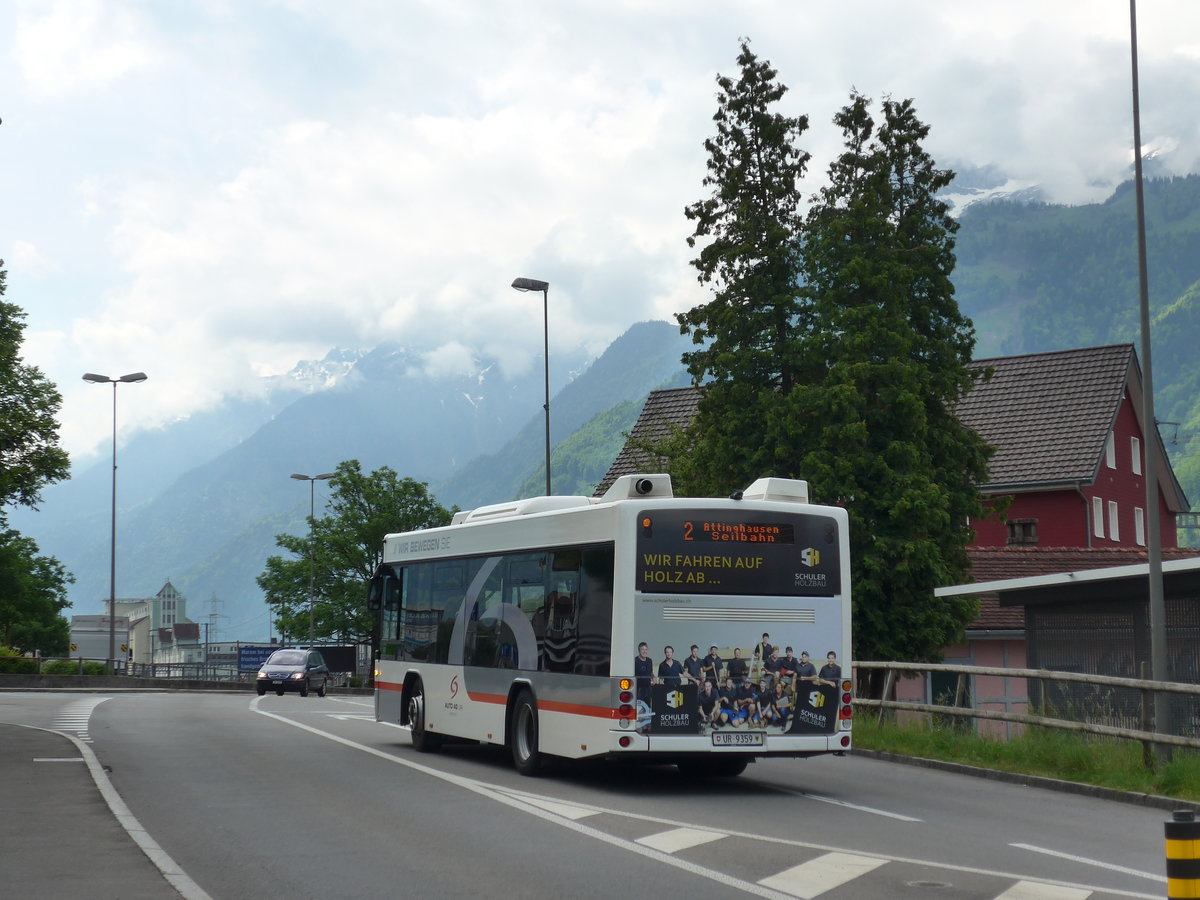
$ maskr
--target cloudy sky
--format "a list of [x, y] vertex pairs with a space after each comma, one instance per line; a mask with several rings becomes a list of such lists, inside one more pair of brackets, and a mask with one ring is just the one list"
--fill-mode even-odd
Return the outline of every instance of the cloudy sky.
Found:
[[[828, 121], [853, 87], [870, 96], [912, 97], [932, 132], [927, 146], [944, 165], [996, 165], [1014, 180], [1039, 184], [1060, 203], [1103, 199], [1132, 163], [1128, 5], [1127, 0], [858, 0], [555, 0], [546, 3], [505, 0], [183, 0], [174, 3], [10, 0], [0, 6], [0, 247], [9, 275], [7, 298], [28, 312], [24, 357], [61, 386], [63, 444], [83, 462], [111, 439], [110, 390], [81, 382], [82, 373], [148, 372], [150, 381], [122, 391], [122, 433], [177, 419], [336, 347], [369, 347], [386, 338], [426, 351], [430, 368], [468, 367], [473, 353], [498, 354], [511, 369], [540, 365], [542, 297], [509, 289], [518, 274], [551, 281], [551, 349], [585, 345], [597, 352], [635, 321], [669, 317], [703, 299], [689, 263], [683, 207], [700, 198], [718, 72], [736, 74], [737, 39], [745, 35], [790, 88], [780, 111], [811, 116], [803, 144], [815, 157], [806, 190], [814, 191], [839, 142]], [[1193, 0], [1142, 0], [1138, 7], [1144, 144], [1163, 150], [1170, 171], [1197, 172], [1200, 149], [1200, 4]]]

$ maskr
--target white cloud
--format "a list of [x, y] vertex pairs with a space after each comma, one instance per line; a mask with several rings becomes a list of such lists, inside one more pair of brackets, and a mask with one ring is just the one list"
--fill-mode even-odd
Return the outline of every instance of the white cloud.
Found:
[[73, 93], [95, 93], [124, 77], [150, 69], [161, 61], [163, 55], [154, 45], [154, 35], [145, 22], [127, 8], [94, 0], [65, 0], [55, 3], [22, 3], [13, 38], [13, 55], [33, 95], [53, 98]]
[[[541, 358], [542, 298], [508, 288], [517, 274], [550, 281], [550, 349], [586, 346], [597, 352], [635, 321], [670, 317], [705, 297], [688, 262], [686, 205], [700, 198], [718, 72], [736, 73], [737, 37], [748, 35], [790, 88], [781, 109], [812, 117], [803, 144], [814, 154], [807, 192], [815, 191], [840, 142], [829, 121], [854, 86], [870, 96], [914, 97], [938, 158], [995, 164], [1013, 178], [1039, 182], [1059, 200], [1097, 199], [1125, 175], [1131, 144], [1127, 6], [1086, 2], [871, 0], [852, 5], [672, 0], [661, 2], [336, 4], [297, 0], [262, 6], [221, 1], [175, 6], [85, 0], [0, 9], [0, 33], [13, 36], [0, 76], [17, 86], [4, 113], [0, 188], [13, 215], [0, 222], [0, 246], [9, 249], [9, 298], [32, 312], [26, 348], [65, 391], [63, 439], [74, 448], [103, 442], [106, 415], [78, 379], [83, 370], [150, 373], [124, 414], [132, 427], [175, 419], [336, 346], [365, 347], [390, 339], [429, 355], [429, 365], [452, 370], [486, 354], [509, 371], [524, 371]], [[1167, 0], [1141, 11], [1143, 142], [1176, 149], [1161, 158], [1170, 171], [1188, 171], [1200, 155], [1199, 3]]]

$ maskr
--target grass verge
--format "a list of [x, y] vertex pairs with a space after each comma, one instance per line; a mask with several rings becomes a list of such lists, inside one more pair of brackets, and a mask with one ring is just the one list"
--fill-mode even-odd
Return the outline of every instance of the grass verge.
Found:
[[1200, 753], [1175, 749], [1170, 762], [1159, 763], [1151, 770], [1144, 765], [1142, 745], [1137, 742], [1064, 732], [1046, 728], [1028, 728], [1021, 736], [1005, 741], [981, 736], [950, 723], [900, 724], [864, 716], [854, 722], [854, 742], [856, 747], [1101, 786], [1121, 790], [1154, 794], [1200, 802]]

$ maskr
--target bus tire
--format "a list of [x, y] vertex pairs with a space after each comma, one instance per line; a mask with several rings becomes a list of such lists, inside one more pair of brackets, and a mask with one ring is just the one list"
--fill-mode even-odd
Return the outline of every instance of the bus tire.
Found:
[[423, 686], [419, 680], [414, 682], [408, 700], [408, 720], [412, 745], [417, 752], [433, 752], [440, 748], [442, 741], [440, 736], [428, 731], [425, 726]]
[[519, 773], [526, 776], [536, 776], [542, 768], [542, 756], [538, 749], [539, 726], [537, 709], [531, 693], [526, 689], [518, 694], [514, 704], [510, 728], [510, 748], [514, 766]]
[[749, 760], [746, 756], [731, 756], [725, 756], [695, 759], [687, 759], [678, 761], [677, 765], [681, 773], [687, 778], [702, 778], [735, 777], [743, 773], [748, 766]]

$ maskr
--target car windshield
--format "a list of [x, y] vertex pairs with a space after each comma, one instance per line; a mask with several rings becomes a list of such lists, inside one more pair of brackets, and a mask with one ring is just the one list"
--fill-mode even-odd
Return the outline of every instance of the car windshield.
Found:
[[284, 665], [293, 666], [304, 665], [307, 660], [307, 653], [303, 651], [275, 651], [267, 661], [267, 665]]

